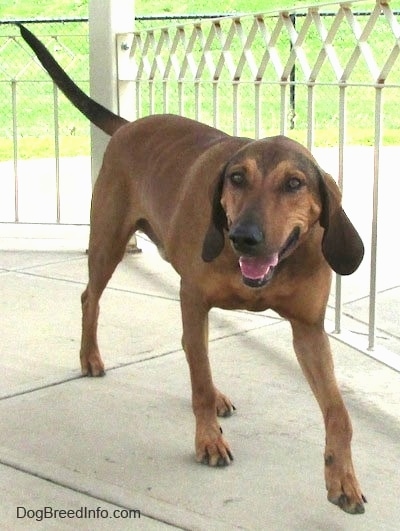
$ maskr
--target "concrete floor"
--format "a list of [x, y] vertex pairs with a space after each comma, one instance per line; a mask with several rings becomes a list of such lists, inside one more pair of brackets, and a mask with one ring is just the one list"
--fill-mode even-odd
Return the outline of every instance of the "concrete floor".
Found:
[[[232, 399], [238, 410], [233, 417], [221, 420], [225, 433], [236, 457], [231, 467], [213, 470], [194, 462], [194, 421], [190, 405], [190, 389], [188, 371], [180, 343], [181, 332], [177, 276], [156, 254], [148, 250], [140, 255], [128, 255], [120, 265], [102, 299], [99, 341], [108, 372], [104, 379], [80, 378], [78, 359], [80, 332], [80, 295], [86, 281], [86, 257], [82, 251], [52, 252], [0, 251], [0, 269], [2, 332], [0, 367], [0, 529], [177, 529], [220, 530], [238, 529], [359, 531], [398, 530], [400, 517], [400, 374], [332, 338], [337, 374], [354, 426], [353, 451], [356, 468], [368, 502], [364, 516], [349, 516], [327, 502], [323, 476], [323, 454], [324, 434], [321, 414], [294, 357], [289, 326], [274, 314], [212, 311], [210, 348], [215, 381]], [[101, 510], [102, 519], [48, 518], [38, 523], [43, 506], [61, 510]], [[115, 510], [139, 509], [142, 518], [110, 518]], [[22, 517], [27, 509], [34, 518]]]

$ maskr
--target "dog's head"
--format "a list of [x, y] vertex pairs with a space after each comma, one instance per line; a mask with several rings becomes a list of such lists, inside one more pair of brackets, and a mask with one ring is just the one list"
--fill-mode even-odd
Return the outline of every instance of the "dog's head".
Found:
[[277, 264], [292, 253], [305, 238], [310, 229], [319, 221], [324, 230], [322, 241], [322, 253], [333, 270], [342, 275], [352, 274], [361, 262], [364, 250], [360, 237], [341, 207], [341, 194], [334, 180], [319, 167], [309, 151], [298, 143], [286, 137], [279, 136], [251, 142], [240, 149], [224, 166], [218, 178], [213, 194], [210, 224], [204, 240], [202, 256], [204, 261], [209, 262], [215, 259], [223, 250], [225, 243], [224, 230], [228, 231], [228, 236], [238, 258], [244, 282], [251, 286], [258, 287], [268, 283]]

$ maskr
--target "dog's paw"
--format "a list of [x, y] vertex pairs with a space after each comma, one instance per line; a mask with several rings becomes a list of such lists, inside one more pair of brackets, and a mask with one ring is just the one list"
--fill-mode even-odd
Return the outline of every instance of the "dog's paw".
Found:
[[81, 372], [82, 376], [87, 377], [101, 377], [105, 376], [106, 372], [105, 372], [104, 368], [93, 368], [92, 366], [88, 366], [90, 367], [81, 370]]
[[337, 495], [332, 495], [334, 496], [328, 494], [328, 500], [332, 503], [336, 505], [340, 508], [347, 513], [352, 514], [363, 514], [365, 511], [365, 507], [364, 505], [367, 501], [364, 495], [362, 494], [355, 500], [351, 497], [344, 493]]
[[222, 434], [222, 429], [218, 427], [217, 430], [213, 429], [199, 429], [196, 435], [196, 461], [211, 466], [216, 466], [220, 467], [229, 465], [233, 460], [233, 456], [229, 446]]
[[105, 375], [105, 371], [104, 364], [100, 356], [96, 354], [96, 356], [85, 357], [81, 357], [81, 370], [82, 376], [100, 377]]
[[359, 485], [351, 466], [346, 469], [339, 470], [341, 469], [335, 467], [331, 457], [325, 458], [326, 483], [328, 492], [327, 497], [330, 502], [334, 504], [347, 513], [352, 514], [363, 514], [365, 511], [364, 503], [368, 503], [365, 497], [362, 493]]
[[216, 407], [217, 415], [220, 417], [228, 417], [232, 415], [236, 409], [235, 407], [227, 396], [226, 396], [217, 389], [216, 390]]

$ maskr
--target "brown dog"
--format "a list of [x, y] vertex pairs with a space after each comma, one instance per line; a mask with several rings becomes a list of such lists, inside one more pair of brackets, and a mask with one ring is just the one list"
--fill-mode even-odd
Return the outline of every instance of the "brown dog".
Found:
[[105, 373], [96, 338], [100, 296], [121, 259], [129, 239], [137, 229], [147, 233], [181, 277], [182, 342], [190, 368], [193, 408], [196, 419], [195, 447], [197, 460], [213, 466], [229, 464], [232, 459], [231, 450], [221, 431], [217, 417], [230, 415], [234, 409], [231, 401], [214, 386], [208, 356], [208, 312], [213, 307], [262, 311], [270, 307], [291, 322], [295, 353], [323, 413], [326, 431], [325, 474], [328, 499], [350, 513], [364, 513], [364, 498], [354, 473], [350, 445], [352, 434], [351, 423], [335, 379], [329, 341], [324, 329], [324, 316], [330, 288], [331, 268], [340, 274], [350, 274], [359, 266], [363, 255], [363, 244], [341, 207], [340, 193], [333, 179], [321, 169], [307, 149], [287, 137], [279, 136], [258, 140], [233, 137], [218, 130], [189, 119], [171, 115], [152, 116], [129, 123], [96, 103], [84, 94], [63, 71], [46, 49], [30, 32], [21, 26], [21, 32], [55, 82], [81, 112], [112, 137], [105, 153], [102, 168], [93, 192], [89, 254], [89, 283], [82, 296], [83, 320], [81, 354], [83, 375], [101, 376]]

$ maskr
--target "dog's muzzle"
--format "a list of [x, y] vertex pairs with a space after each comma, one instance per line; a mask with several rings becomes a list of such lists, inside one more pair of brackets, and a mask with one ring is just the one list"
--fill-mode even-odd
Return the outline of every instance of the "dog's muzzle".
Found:
[[256, 288], [266, 285], [272, 278], [276, 267], [281, 259], [285, 258], [293, 250], [297, 243], [300, 235], [300, 230], [297, 226], [291, 233], [285, 243], [278, 252], [266, 254], [264, 234], [257, 224], [246, 224], [238, 225], [230, 230], [229, 235], [233, 247], [239, 255], [239, 265], [242, 275], [243, 282], [250, 287]]

